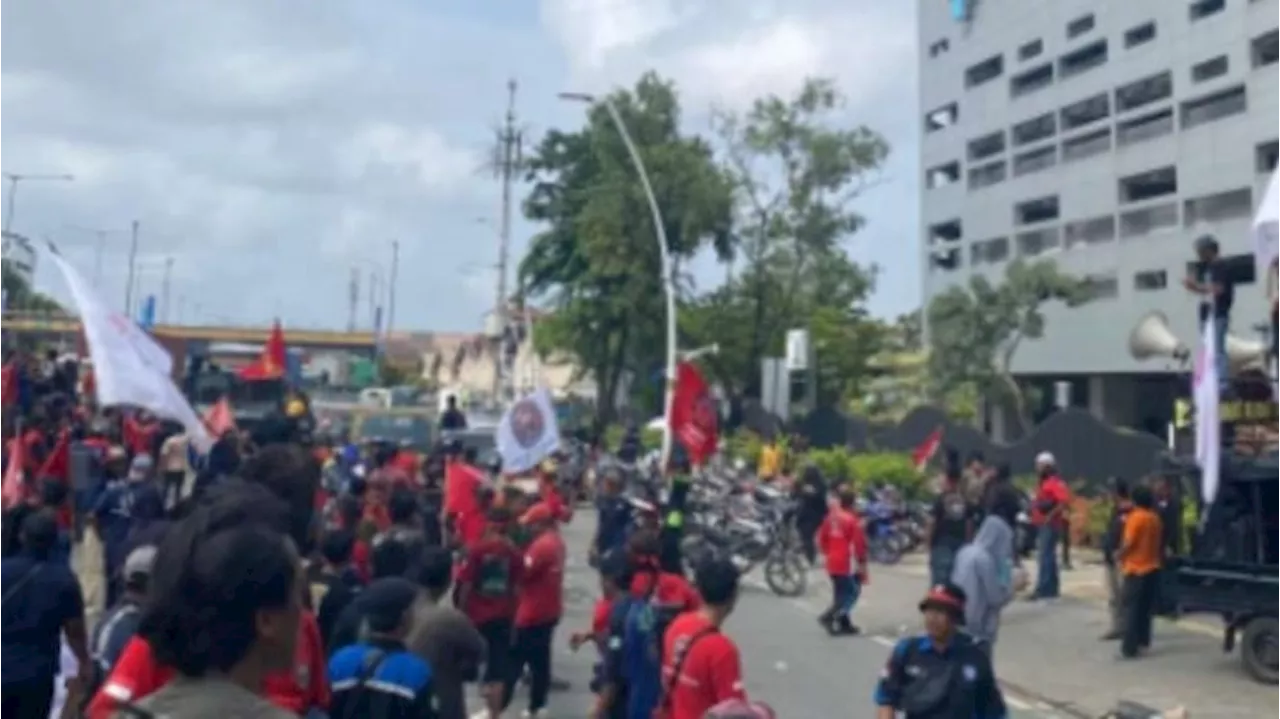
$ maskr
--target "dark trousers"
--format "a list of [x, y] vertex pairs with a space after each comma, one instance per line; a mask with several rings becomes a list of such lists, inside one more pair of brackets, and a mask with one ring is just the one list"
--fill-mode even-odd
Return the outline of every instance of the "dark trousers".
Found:
[[38, 679], [4, 684], [0, 690], [0, 714], [6, 719], [48, 719], [51, 709], [56, 677], [47, 677]]
[[503, 704], [504, 711], [511, 703], [515, 687], [523, 675], [524, 669], [528, 667], [530, 679], [529, 711], [533, 713], [546, 707], [551, 680], [552, 649], [555, 630], [558, 622], [552, 622], [516, 629], [512, 651], [512, 662], [504, 689]]
[[799, 536], [802, 551], [806, 559], [811, 566], [816, 564], [818, 553], [816, 542], [816, 532], [821, 523], [821, 519], [817, 519], [816, 523], [813, 519], [805, 518], [796, 521], [796, 529]]
[[1139, 650], [1150, 647], [1155, 605], [1159, 584], [1160, 572], [1154, 571], [1143, 575], [1125, 575], [1122, 587], [1124, 614], [1124, 622], [1121, 652], [1126, 657], [1136, 656]]
[[181, 500], [181, 493], [185, 478], [185, 472], [169, 472], [167, 471], [163, 473], [164, 490], [163, 500], [167, 507], [176, 507]]
[[832, 585], [832, 606], [821, 616], [829, 622], [834, 621], [847, 621], [860, 595], [860, 584], [853, 575], [836, 575], [829, 575]]
[[1061, 543], [1061, 550], [1062, 568], [1067, 569], [1071, 568], [1071, 552], [1070, 529], [1064, 531]]

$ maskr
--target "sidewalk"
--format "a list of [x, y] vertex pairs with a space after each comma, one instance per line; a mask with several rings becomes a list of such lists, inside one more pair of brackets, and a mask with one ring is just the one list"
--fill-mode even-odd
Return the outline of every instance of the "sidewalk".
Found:
[[[1177, 622], [1157, 621], [1151, 653], [1137, 660], [1117, 660], [1118, 644], [1099, 640], [1108, 626], [1102, 565], [1083, 551], [1073, 558], [1074, 570], [1063, 572], [1063, 598], [1048, 602], [1028, 602], [1018, 598], [1005, 610], [995, 653], [997, 673], [1009, 694], [1062, 716], [1095, 718], [1125, 699], [1166, 710], [1184, 706], [1192, 717], [1269, 717], [1276, 707], [1276, 687], [1256, 684], [1242, 671], [1238, 654], [1222, 652], [1221, 626], [1210, 616], [1186, 618]], [[912, 554], [895, 567], [872, 567], [872, 580], [855, 615], [868, 631], [891, 637], [920, 627], [915, 602], [928, 580], [924, 556]], [[1035, 564], [1026, 565], [1034, 578]]]

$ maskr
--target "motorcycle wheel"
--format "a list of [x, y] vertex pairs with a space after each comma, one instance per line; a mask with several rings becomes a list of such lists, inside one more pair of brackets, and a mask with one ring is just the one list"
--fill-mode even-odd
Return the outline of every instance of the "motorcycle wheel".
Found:
[[900, 561], [902, 554], [900, 548], [893, 543], [884, 539], [875, 539], [870, 542], [869, 551], [871, 560], [877, 563], [885, 565], [892, 565], [896, 564]]
[[763, 566], [764, 576], [766, 584], [775, 595], [783, 597], [798, 597], [803, 595], [807, 587], [807, 579], [808, 569], [803, 559], [797, 554], [793, 552], [773, 552], [765, 560]]

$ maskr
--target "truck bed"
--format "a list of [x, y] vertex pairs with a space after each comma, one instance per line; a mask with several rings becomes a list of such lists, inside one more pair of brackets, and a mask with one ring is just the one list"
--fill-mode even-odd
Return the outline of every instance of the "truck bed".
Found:
[[1178, 608], [1185, 613], [1209, 612], [1233, 615], [1242, 614], [1275, 613], [1280, 602], [1280, 580], [1277, 566], [1256, 565], [1189, 558], [1177, 558], [1173, 563]]

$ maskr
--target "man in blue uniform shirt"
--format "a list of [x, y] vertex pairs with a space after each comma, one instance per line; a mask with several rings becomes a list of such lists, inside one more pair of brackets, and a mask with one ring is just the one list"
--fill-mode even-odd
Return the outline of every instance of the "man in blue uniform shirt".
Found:
[[1007, 712], [989, 657], [971, 637], [958, 629], [964, 620], [965, 594], [959, 587], [948, 584], [932, 587], [919, 605], [924, 621], [925, 633], [904, 638], [895, 647], [881, 675], [875, 694], [879, 719], [892, 719], [900, 713], [908, 719], [1005, 719]]

